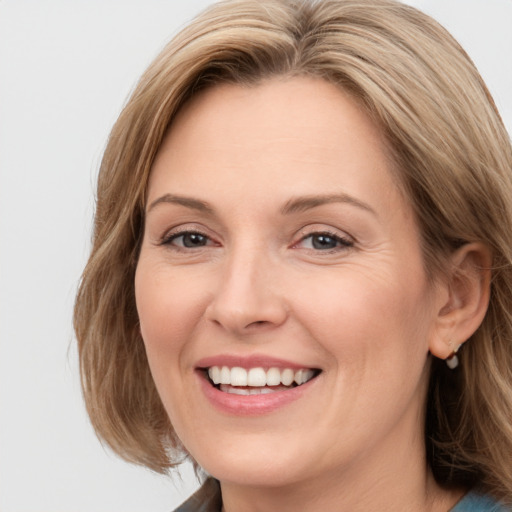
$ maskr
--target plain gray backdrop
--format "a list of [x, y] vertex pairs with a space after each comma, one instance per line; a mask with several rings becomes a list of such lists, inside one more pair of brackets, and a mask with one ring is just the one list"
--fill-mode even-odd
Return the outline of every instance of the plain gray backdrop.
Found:
[[[94, 202], [94, 183], [105, 142], [110, 129], [140, 74], [172, 35], [211, 1], [197, 0], [0, 0], [0, 512], [169, 512], [198, 486], [189, 465], [184, 468], [182, 482], [124, 463], [103, 448], [95, 436], [84, 411], [80, 392], [76, 349], [71, 324], [73, 297], [88, 253]], [[512, 0], [408, 0], [443, 23], [467, 49], [486, 80], [511, 134], [512, 128]]]

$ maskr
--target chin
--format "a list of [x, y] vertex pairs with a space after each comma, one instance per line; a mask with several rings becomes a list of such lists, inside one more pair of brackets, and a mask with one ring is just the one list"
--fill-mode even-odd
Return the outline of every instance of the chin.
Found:
[[269, 436], [265, 434], [246, 436], [242, 439], [236, 439], [232, 436], [228, 436], [211, 443], [206, 442], [202, 447], [196, 447], [199, 456], [194, 459], [210, 475], [222, 482], [229, 482], [234, 484], [267, 487], [280, 487], [295, 483], [311, 477], [311, 468], [318, 465], [311, 464], [311, 459], [304, 449], [304, 442], [296, 443], [286, 438], [286, 432], [281, 436]]
[[301, 468], [294, 467], [288, 464], [283, 464], [275, 460], [267, 461], [247, 461], [245, 462], [224, 460], [226, 461], [216, 461], [204, 469], [211, 475], [219, 481], [239, 485], [248, 486], [273, 488], [282, 487], [299, 482], [303, 480]]

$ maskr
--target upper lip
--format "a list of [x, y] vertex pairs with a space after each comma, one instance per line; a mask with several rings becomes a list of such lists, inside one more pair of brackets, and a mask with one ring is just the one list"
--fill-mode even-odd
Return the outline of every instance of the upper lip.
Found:
[[245, 355], [247, 356], [228, 354], [220, 354], [213, 356], [204, 358], [198, 361], [196, 365], [197, 368], [204, 369], [214, 366], [240, 367], [247, 369], [259, 367], [268, 368], [289, 368], [294, 370], [316, 368], [308, 364], [299, 363], [279, 358], [259, 354]]

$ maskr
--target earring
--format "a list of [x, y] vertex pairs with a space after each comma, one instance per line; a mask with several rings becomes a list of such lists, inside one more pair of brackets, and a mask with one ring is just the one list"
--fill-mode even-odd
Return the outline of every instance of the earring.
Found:
[[448, 367], [452, 370], [453, 370], [458, 367], [459, 363], [459, 360], [457, 354], [458, 351], [462, 345], [460, 343], [453, 351], [445, 360], [446, 363]]

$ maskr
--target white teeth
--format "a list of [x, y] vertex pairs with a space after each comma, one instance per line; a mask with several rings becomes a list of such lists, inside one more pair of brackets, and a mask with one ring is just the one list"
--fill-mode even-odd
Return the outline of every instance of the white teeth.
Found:
[[311, 369], [302, 369], [295, 371], [289, 368], [281, 369], [273, 367], [266, 370], [261, 367], [252, 368], [248, 370], [240, 367], [236, 367], [230, 368], [226, 366], [213, 366], [208, 369], [208, 374], [212, 382], [216, 385], [220, 384], [222, 390], [222, 385], [242, 387], [248, 387], [260, 388], [257, 390], [242, 390], [245, 392], [237, 394], [254, 394], [267, 386], [291, 386], [294, 382], [298, 385], [304, 384], [313, 378], [315, 372]]
[[219, 368], [220, 367], [215, 366], [210, 368], [209, 367], [208, 373], [210, 378], [215, 385], [219, 384], [221, 380], [221, 372]]
[[225, 366], [220, 370], [220, 384], [230, 384], [231, 382], [231, 373], [229, 368]]
[[283, 391], [289, 389], [289, 388], [285, 386], [269, 387], [253, 387], [255, 388], [245, 387], [239, 388], [228, 385], [220, 385], [220, 390], [227, 393], [241, 395], [251, 395], [268, 394], [273, 393], [277, 391]]
[[295, 373], [294, 380], [298, 385], [305, 383], [311, 379], [314, 375], [314, 371], [309, 369], [307, 370], [299, 370]]
[[282, 371], [281, 376], [281, 380], [282, 384], [286, 386], [289, 386], [293, 383], [294, 379], [294, 371], [290, 369], [286, 369]]
[[266, 386], [267, 380], [266, 373], [263, 368], [251, 368], [248, 373], [247, 382], [248, 386], [261, 387]]
[[271, 386], [275, 386], [280, 384], [281, 382], [281, 374], [278, 368], [270, 368], [266, 373], [266, 378], [267, 380], [266, 385]]
[[244, 369], [239, 367], [235, 367], [231, 369], [230, 378], [231, 376], [230, 383], [233, 386], [247, 386], [247, 371]]

